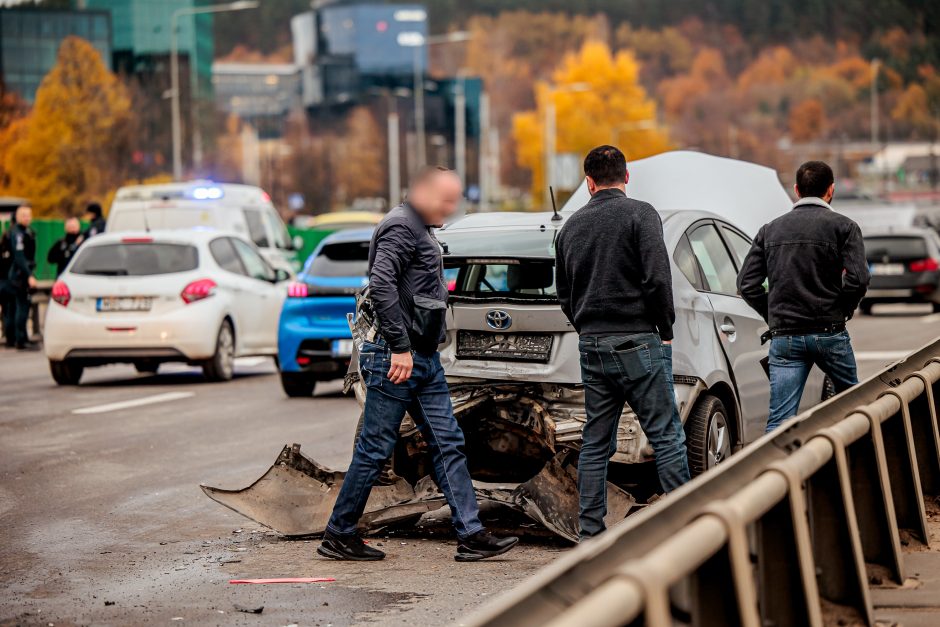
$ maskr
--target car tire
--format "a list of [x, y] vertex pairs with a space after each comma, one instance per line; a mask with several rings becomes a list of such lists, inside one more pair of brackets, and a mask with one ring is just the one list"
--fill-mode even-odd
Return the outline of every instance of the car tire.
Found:
[[316, 380], [309, 376], [302, 373], [289, 373], [281, 372], [280, 376], [282, 387], [286, 395], [291, 398], [311, 397], [316, 387]]
[[686, 423], [687, 444], [688, 458], [691, 476], [698, 476], [729, 456], [733, 449], [733, 432], [729, 422], [730, 417], [721, 400], [716, 397], [706, 393], [698, 399]]
[[213, 357], [203, 362], [202, 367], [205, 378], [211, 382], [220, 382], [232, 380], [234, 373], [235, 339], [233, 330], [230, 321], [224, 320], [220, 328], [217, 337], [216, 349]]
[[932, 312], [935, 313], [940, 313], [940, 303], [934, 302], [932, 304]]
[[136, 362], [134, 366], [136, 370], [139, 374], [155, 374], [158, 372], [160, 364], [152, 362]]
[[49, 360], [50, 370], [53, 378], [58, 385], [67, 386], [71, 386], [78, 385], [83, 373], [84, 367], [81, 365], [69, 360], [58, 361], [56, 360]]

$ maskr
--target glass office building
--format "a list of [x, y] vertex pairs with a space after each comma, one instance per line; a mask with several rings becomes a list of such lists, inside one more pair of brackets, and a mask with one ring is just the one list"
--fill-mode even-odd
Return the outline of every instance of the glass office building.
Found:
[[32, 105], [36, 92], [43, 78], [54, 65], [59, 47], [63, 39], [68, 36], [77, 36], [88, 41], [97, 49], [106, 65], [110, 68], [112, 61], [110, 18], [108, 12], [8, 8], [0, 10], [0, 76], [6, 89], [17, 94]]

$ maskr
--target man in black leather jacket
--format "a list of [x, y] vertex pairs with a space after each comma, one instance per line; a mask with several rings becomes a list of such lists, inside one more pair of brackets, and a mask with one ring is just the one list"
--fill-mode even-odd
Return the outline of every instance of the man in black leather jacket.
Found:
[[856, 223], [831, 209], [829, 204], [834, 194], [834, 177], [830, 167], [821, 161], [811, 161], [802, 165], [797, 172], [795, 190], [799, 199], [790, 212], [761, 228], [743, 265], [738, 283], [742, 298], [768, 321], [772, 338], [770, 357], [771, 400], [767, 431], [771, 431], [797, 413], [805, 382], [814, 363], [830, 377], [838, 393], [857, 383], [857, 368], [846, 325], [866, 292], [869, 281], [869, 273], [861, 231]]
[[377, 228], [371, 241], [369, 279], [370, 300], [379, 326], [375, 342], [364, 342], [359, 351], [359, 369], [367, 389], [361, 429], [352, 460], [338, 496], [318, 553], [331, 559], [365, 561], [384, 559], [385, 553], [364, 544], [356, 530], [373, 485], [397, 443], [399, 428], [406, 412], [413, 418], [429, 448], [434, 468], [434, 478], [450, 506], [453, 523], [459, 539], [456, 561], [475, 561], [507, 552], [519, 541], [514, 537], [497, 538], [486, 531], [479, 519], [479, 509], [465, 457], [463, 434], [454, 416], [449, 391], [437, 348], [444, 338], [447, 289], [444, 283], [441, 249], [432, 231], [457, 210], [461, 195], [460, 179], [451, 171], [441, 168], [424, 168], [411, 183], [408, 201], [390, 211]]

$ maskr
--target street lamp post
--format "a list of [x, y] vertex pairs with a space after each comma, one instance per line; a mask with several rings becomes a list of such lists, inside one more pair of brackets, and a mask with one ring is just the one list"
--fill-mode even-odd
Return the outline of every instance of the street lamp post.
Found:
[[872, 150], [877, 150], [877, 146], [879, 138], [879, 107], [877, 87], [878, 83], [878, 78], [881, 62], [879, 59], [875, 58], [871, 62], [870, 108], [870, 127]]
[[550, 198], [550, 188], [554, 182], [554, 165], [556, 157], [557, 129], [557, 113], [554, 100], [554, 96], [559, 93], [577, 93], [591, 91], [591, 86], [586, 83], [572, 83], [572, 84], [551, 88], [548, 93], [548, 101], [546, 105], [545, 121], [544, 125], [545, 183], [546, 201]]
[[199, 14], [216, 13], [253, 9], [259, 7], [259, 2], [255, 0], [239, 0], [229, 3], [197, 7], [186, 7], [175, 10], [171, 15], [170, 26], [171, 82], [171, 118], [173, 162], [173, 179], [179, 181], [182, 177], [182, 137], [180, 103], [179, 59], [178, 48], [178, 37], [177, 30], [179, 17]]

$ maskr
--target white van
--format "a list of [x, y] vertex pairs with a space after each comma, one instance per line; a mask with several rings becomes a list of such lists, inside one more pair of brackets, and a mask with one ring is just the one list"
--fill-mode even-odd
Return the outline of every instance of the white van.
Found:
[[292, 241], [283, 222], [274, 207], [268, 194], [258, 187], [238, 184], [225, 184], [202, 180], [186, 182], [128, 186], [120, 188], [116, 194], [108, 215], [106, 232], [115, 232], [209, 228], [239, 233], [253, 241], [267, 261], [274, 267], [283, 269], [294, 275], [297, 269], [296, 251], [299, 243]]

